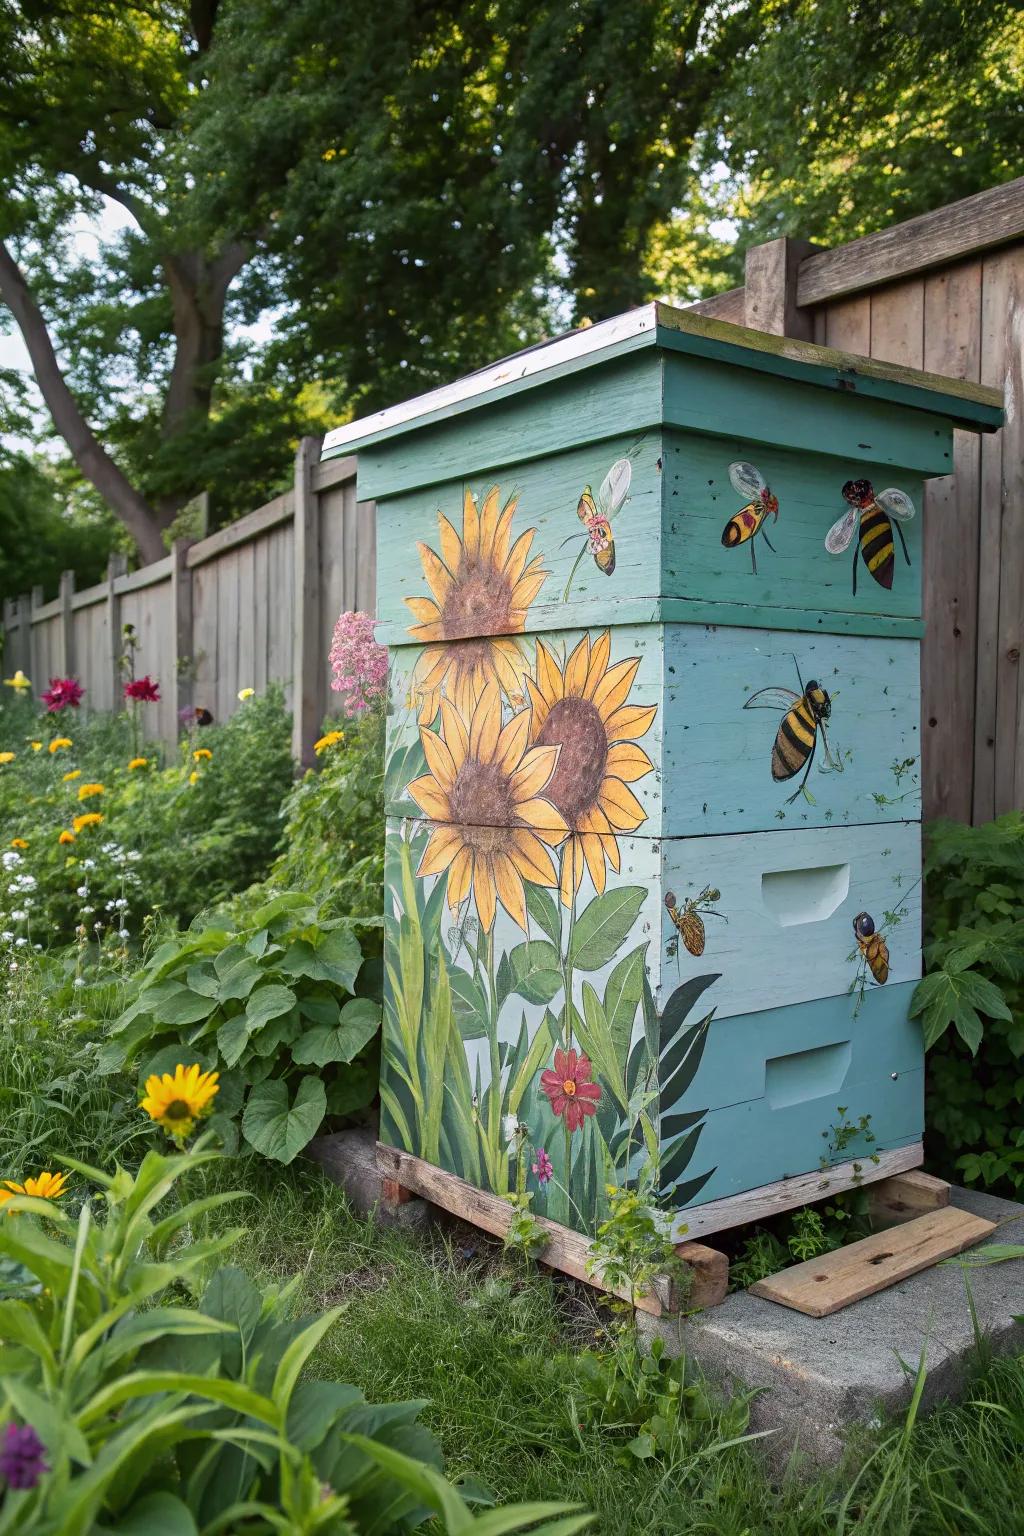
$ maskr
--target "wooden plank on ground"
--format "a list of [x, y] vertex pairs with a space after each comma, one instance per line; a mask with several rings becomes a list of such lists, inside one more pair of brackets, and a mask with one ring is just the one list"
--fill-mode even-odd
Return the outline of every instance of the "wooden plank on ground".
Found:
[[907, 1278], [976, 1243], [993, 1233], [996, 1224], [951, 1206], [921, 1215], [891, 1230], [875, 1234], [831, 1253], [792, 1267], [750, 1286], [750, 1293], [815, 1317], [824, 1317]]
[[947, 1207], [950, 1201], [950, 1187], [947, 1182], [918, 1170], [912, 1170], [880, 1181], [869, 1188], [868, 1195], [871, 1218], [876, 1225], [894, 1225], [914, 1218], [924, 1212]]
[[725, 1298], [728, 1290], [729, 1262], [727, 1254], [719, 1250], [697, 1242], [684, 1242], [676, 1245], [676, 1255], [689, 1267], [691, 1279], [690, 1287], [685, 1296], [679, 1297], [679, 1305], [684, 1310], [705, 1309], [719, 1305]]
[[[513, 1214], [512, 1206], [502, 1197], [481, 1190], [452, 1174], [403, 1151], [378, 1143], [377, 1164], [383, 1176], [477, 1227], [503, 1239], [507, 1231]], [[548, 1236], [548, 1243], [539, 1255], [541, 1262], [579, 1280], [627, 1300], [631, 1299], [628, 1292], [605, 1286], [586, 1269], [592, 1246], [588, 1237], [538, 1215], [536, 1224]], [[655, 1280], [652, 1292], [635, 1298], [637, 1308], [657, 1317], [670, 1308], [669, 1286], [664, 1279]]]
[[797, 286], [797, 303], [811, 305], [949, 263], [1024, 235], [1024, 176], [825, 252], [808, 256], [800, 265]]

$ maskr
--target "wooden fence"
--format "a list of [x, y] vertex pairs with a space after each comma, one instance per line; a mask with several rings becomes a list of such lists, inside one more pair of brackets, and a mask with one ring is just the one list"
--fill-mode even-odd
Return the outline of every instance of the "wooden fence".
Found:
[[125, 624], [134, 625], [136, 674], [150, 674], [161, 682], [161, 702], [143, 712], [149, 734], [173, 743], [178, 736], [178, 710], [201, 704], [223, 721], [238, 707], [238, 690], [281, 682], [294, 719], [293, 742], [296, 757], [307, 762], [322, 720], [331, 707], [327, 658], [334, 621], [343, 609], [375, 610], [375, 507], [356, 501], [354, 458], [319, 464], [319, 438], [307, 438], [299, 446], [292, 489], [233, 524], [197, 542], [179, 541], [165, 558], [127, 575], [122, 558], [112, 560], [105, 583], [76, 592], [73, 573], [64, 573], [57, 599], [43, 603], [41, 591], [3, 603], [4, 670], [9, 674], [20, 665], [40, 692], [50, 676], [74, 674], [85, 684], [89, 706], [103, 711], [120, 707]]
[[806, 241], [780, 239], [748, 251], [744, 286], [699, 305], [703, 311], [737, 323], [1004, 389], [1006, 422], [1002, 432], [982, 438], [956, 432], [954, 475], [929, 483], [924, 520], [924, 611], [927, 627], [922, 656], [922, 742], [924, 814], [980, 823], [1024, 803], [1024, 443], [1024, 177], [833, 250], [817, 250]]

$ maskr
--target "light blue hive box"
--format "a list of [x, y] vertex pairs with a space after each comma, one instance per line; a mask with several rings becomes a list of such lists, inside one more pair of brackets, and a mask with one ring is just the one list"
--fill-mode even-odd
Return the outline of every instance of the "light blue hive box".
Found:
[[651, 305], [503, 361], [476, 375], [329, 434], [324, 457], [357, 450], [359, 497], [378, 502], [379, 638], [392, 649], [387, 759], [386, 988], [380, 1140], [487, 1191], [528, 1193], [532, 1210], [589, 1234], [607, 1210], [607, 1185], [646, 1180], [694, 1236], [920, 1163], [924, 1060], [919, 1026], [907, 1014], [921, 964], [919, 668], [923, 481], [951, 471], [953, 429], [994, 430], [1001, 418], [992, 392]]

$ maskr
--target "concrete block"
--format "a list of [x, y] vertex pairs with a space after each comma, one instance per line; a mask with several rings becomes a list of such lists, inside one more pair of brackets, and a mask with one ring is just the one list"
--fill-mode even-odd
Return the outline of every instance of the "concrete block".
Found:
[[[841, 1459], [848, 1436], [860, 1426], [873, 1426], [884, 1416], [898, 1415], [908, 1404], [922, 1350], [928, 1371], [923, 1407], [959, 1396], [978, 1362], [966, 1287], [969, 1283], [981, 1328], [993, 1354], [1024, 1350], [1024, 1327], [1012, 1319], [1024, 1311], [1024, 1258], [970, 1270], [966, 1275], [956, 1261], [935, 1266], [826, 1318], [816, 1319], [744, 1292], [730, 1296], [723, 1304], [691, 1319], [680, 1332], [673, 1320], [637, 1316], [642, 1333], [662, 1336], [670, 1350], [684, 1350], [714, 1381], [763, 1389], [752, 1405], [751, 1429], [776, 1431], [758, 1444], [776, 1470], [785, 1464], [795, 1449], [814, 1466], [827, 1466]], [[1002, 1224], [989, 1241], [1024, 1244], [1024, 1205], [954, 1187], [950, 1203]]]
[[404, 1230], [420, 1231], [431, 1221], [431, 1210], [427, 1202], [413, 1196], [382, 1175], [376, 1164], [376, 1130], [371, 1127], [356, 1127], [316, 1138], [307, 1149], [307, 1154], [320, 1164], [329, 1178], [343, 1189], [353, 1208], [362, 1215], [372, 1215], [384, 1225]]

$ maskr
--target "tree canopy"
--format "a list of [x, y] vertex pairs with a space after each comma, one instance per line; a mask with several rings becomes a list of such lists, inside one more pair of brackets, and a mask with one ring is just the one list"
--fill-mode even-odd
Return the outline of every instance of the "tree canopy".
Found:
[[[298, 435], [439, 383], [564, 326], [617, 312], [661, 292], [684, 300], [734, 279], [743, 244], [789, 231], [832, 243], [1009, 177], [1021, 164], [1021, 36], [1015, 0], [973, 7], [956, 0], [567, 0], [394, 0], [386, 7], [337, 0], [0, 0], [0, 300], [25, 336], [41, 392], [73, 459], [151, 560], [188, 499], [209, 488], [215, 521], [225, 521], [280, 489]], [[72, 235], [110, 198], [126, 211], [130, 227], [86, 260]], [[735, 221], [739, 241], [711, 237], [715, 215]]]

